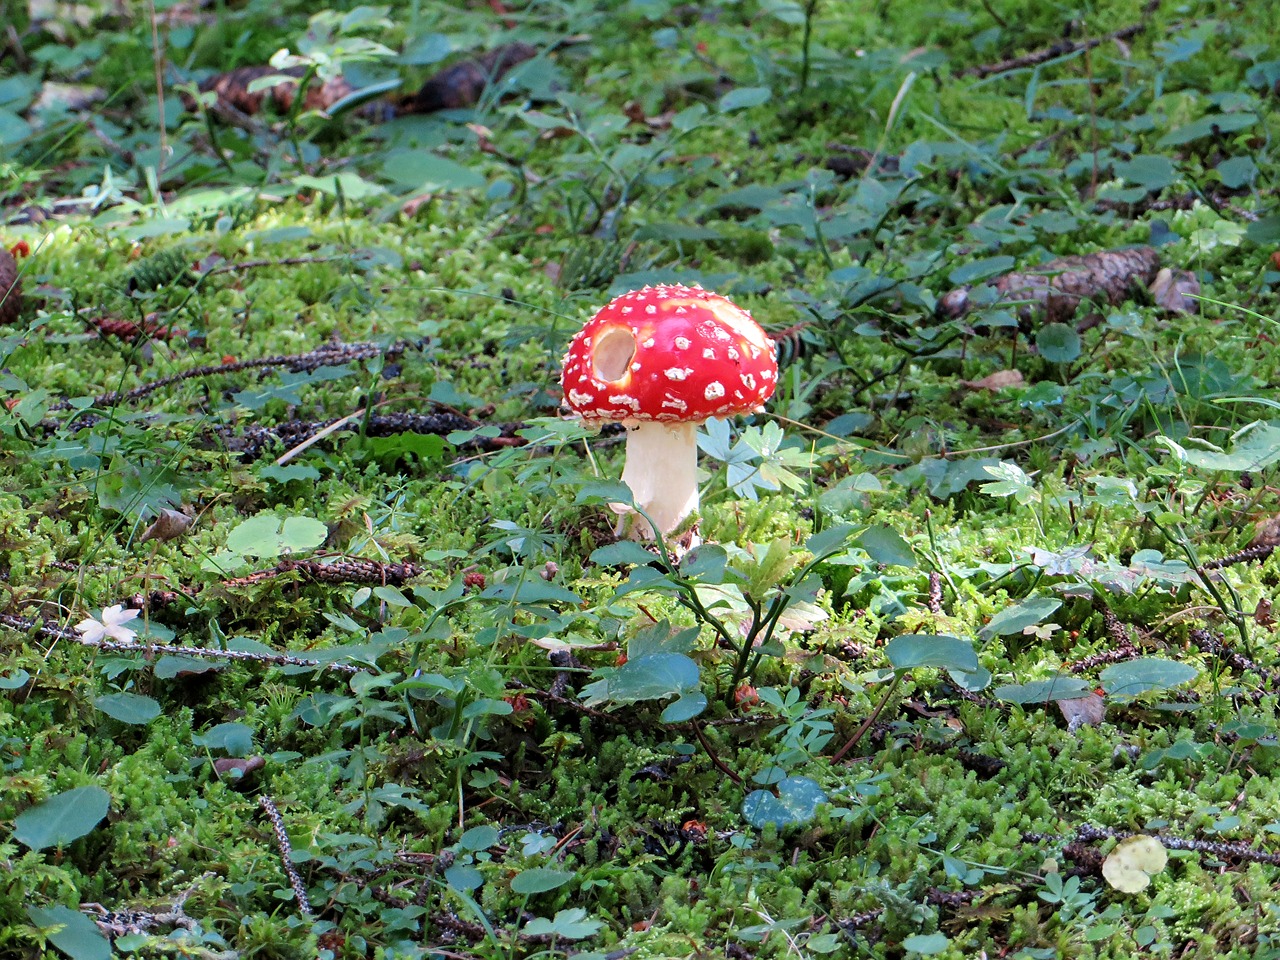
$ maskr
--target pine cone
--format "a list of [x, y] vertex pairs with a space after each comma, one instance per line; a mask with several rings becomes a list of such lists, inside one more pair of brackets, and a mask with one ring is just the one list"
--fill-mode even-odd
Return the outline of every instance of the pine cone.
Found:
[[0, 246], [0, 326], [11, 324], [17, 321], [21, 309], [22, 301], [21, 281], [19, 268], [15, 259], [8, 249]]

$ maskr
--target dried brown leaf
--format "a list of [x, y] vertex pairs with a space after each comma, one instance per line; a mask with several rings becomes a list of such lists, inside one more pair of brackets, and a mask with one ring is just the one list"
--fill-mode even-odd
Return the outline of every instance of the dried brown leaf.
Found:
[[1199, 294], [1201, 289], [1199, 281], [1193, 272], [1182, 270], [1175, 271], [1168, 268], [1162, 268], [1151, 283], [1150, 292], [1157, 305], [1172, 313], [1190, 313], [1196, 310], [1197, 300], [1193, 298]]
[[1056, 701], [1057, 705], [1068, 723], [1068, 729], [1075, 730], [1084, 725], [1098, 725], [1103, 722], [1105, 711], [1105, 705], [1104, 696], [1097, 694], [1090, 694], [1083, 697]]
[[175, 510], [164, 508], [160, 513], [156, 520], [144, 531], [139, 542], [146, 542], [150, 540], [168, 541], [185, 535], [193, 520], [185, 514]]
[[964, 385], [976, 390], [980, 389], [996, 391], [1023, 384], [1024, 378], [1021, 372], [1017, 370], [1000, 370], [980, 379], [971, 381], [961, 381]]

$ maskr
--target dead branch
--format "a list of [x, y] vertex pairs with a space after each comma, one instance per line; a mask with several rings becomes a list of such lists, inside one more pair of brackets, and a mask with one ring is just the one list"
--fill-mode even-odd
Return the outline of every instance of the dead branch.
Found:
[[1102, 36], [1078, 41], [1061, 40], [1043, 49], [995, 63], [975, 66], [965, 69], [961, 75], [983, 78], [993, 75], [1042, 64], [1051, 60], [1092, 49], [1110, 41], [1124, 41], [1132, 38], [1143, 30], [1145, 23], [1137, 23], [1111, 32]]
[[340, 558], [332, 561], [306, 560], [283, 560], [270, 569], [255, 572], [242, 577], [227, 579], [221, 582], [221, 586], [229, 588], [249, 586], [292, 573], [298, 573], [308, 582], [336, 584], [367, 584], [400, 586], [422, 573], [422, 567], [411, 562], [387, 563], [361, 559]]
[[106, 640], [90, 642], [83, 639], [75, 631], [55, 626], [39, 619], [22, 617], [11, 614], [0, 613], [0, 626], [25, 634], [36, 634], [54, 641], [66, 641], [112, 653], [126, 653], [161, 654], [203, 659], [235, 661], [277, 666], [319, 667], [352, 674], [360, 672], [361, 668], [341, 662], [326, 662], [316, 659], [286, 654], [265, 653], [248, 651], [220, 650], [198, 647], [164, 645]]
[[[144, 398], [161, 389], [192, 379], [234, 373], [252, 369], [279, 368], [294, 372], [312, 372], [322, 367], [336, 366], [382, 356], [397, 357], [410, 346], [406, 341], [398, 341], [390, 345], [362, 342], [348, 344], [333, 340], [303, 354], [271, 356], [222, 364], [203, 365], [161, 378], [127, 391], [114, 391], [94, 398], [93, 405], [100, 408], [110, 407]], [[68, 399], [60, 401], [50, 406], [50, 410], [70, 410], [74, 402]]]

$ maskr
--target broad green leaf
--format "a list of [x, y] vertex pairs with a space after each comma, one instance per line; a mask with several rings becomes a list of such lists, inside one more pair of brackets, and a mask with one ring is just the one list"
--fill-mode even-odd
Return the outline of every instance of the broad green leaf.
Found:
[[587, 685], [583, 690], [588, 707], [607, 702], [622, 704], [683, 695], [698, 688], [700, 681], [698, 666], [691, 658], [682, 654], [658, 653], [629, 660], [607, 679]]
[[1042, 704], [1052, 701], [1078, 699], [1091, 693], [1092, 688], [1089, 684], [1077, 677], [1060, 675], [1049, 679], [1029, 682], [1024, 684], [1002, 685], [995, 688], [993, 692], [997, 699], [1020, 704]]
[[1258, 117], [1249, 113], [1234, 113], [1232, 114], [1217, 114], [1206, 116], [1168, 132], [1157, 141], [1156, 147], [1179, 146], [1206, 137], [1235, 132], [1251, 126], [1258, 122]]
[[61, 905], [46, 907], [28, 906], [26, 912], [33, 925], [44, 931], [61, 928], [47, 934], [49, 942], [72, 960], [110, 960], [112, 954], [111, 943], [92, 920], [77, 911]]
[[359, 201], [387, 194], [385, 188], [363, 178], [356, 173], [348, 170], [334, 175], [324, 176], [299, 175], [294, 178], [293, 185], [295, 189], [312, 189], [335, 197], [340, 194], [348, 200]]
[[1169, 689], [1189, 682], [1197, 677], [1199, 672], [1195, 667], [1180, 662], [1154, 657], [1147, 657], [1116, 664], [1103, 670], [1100, 676], [1106, 695], [1116, 697], [1132, 697], [1148, 692]]
[[400, 191], [418, 193], [482, 188], [488, 183], [482, 173], [425, 150], [399, 150], [389, 154], [383, 163], [381, 171]]
[[930, 956], [943, 952], [951, 943], [950, 939], [942, 932], [937, 932], [930, 934], [917, 934], [906, 937], [902, 942], [903, 948], [910, 952], [925, 956]]
[[1047, 323], [1042, 326], [1036, 335], [1036, 346], [1039, 353], [1044, 359], [1052, 363], [1069, 363], [1079, 358], [1081, 354], [1081, 340], [1074, 328], [1062, 323]]
[[465, 864], [456, 864], [447, 869], [444, 874], [447, 885], [453, 890], [466, 893], [479, 888], [484, 882], [483, 874], [473, 866]]
[[857, 542], [876, 563], [886, 566], [914, 567], [916, 563], [911, 546], [893, 529], [885, 525], [874, 525], [857, 536]]
[[458, 840], [458, 847], [465, 851], [477, 851], [486, 850], [498, 843], [500, 834], [497, 828], [488, 824], [484, 824], [466, 830]]
[[694, 691], [683, 695], [677, 700], [665, 707], [660, 716], [661, 721], [665, 723], [679, 723], [688, 721], [704, 712], [708, 705], [708, 700], [705, 694], [700, 691]]
[[524, 926], [522, 933], [531, 936], [550, 936], [567, 940], [578, 940], [593, 936], [602, 928], [603, 922], [589, 917], [583, 908], [571, 908], [558, 911], [553, 919], [548, 919], [539, 917], [531, 920]]
[[26, 670], [18, 669], [9, 674], [0, 677], [0, 690], [17, 690], [24, 686], [30, 678], [30, 674]]
[[111, 798], [104, 789], [94, 786], [84, 786], [60, 793], [40, 804], [24, 811], [14, 819], [13, 837], [34, 851], [68, 843], [88, 834], [107, 814]]
[[684, 577], [691, 579], [696, 578], [702, 582], [715, 584], [723, 581], [727, 563], [727, 554], [724, 548], [718, 544], [702, 544], [692, 549], [682, 558], [679, 566], [680, 572]]
[[488, 599], [511, 600], [526, 604], [539, 603], [562, 603], [578, 606], [582, 601], [579, 595], [555, 584], [545, 581], [538, 577], [532, 576], [523, 580], [516, 578], [500, 581], [485, 589], [481, 595]]
[[511, 891], [522, 896], [529, 896], [554, 890], [573, 880], [576, 873], [542, 867], [535, 867], [523, 871], [515, 876], [511, 882]]
[[970, 641], [944, 635], [909, 634], [896, 637], [889, 641], [885, 648], [886, 655], [894, 671], [903, 671], [921, 667], [935, 667], [963, 673], [970, 673], [979, 669], [979, 661]]
[[253, 751], [253, 731], [246, 725], [238, 722], [227, 722], [216, 725], [203, 733], [192, 737], [194, 745], [213, 750], [222, 750], [232, 757], [244, 757]]
[[595, 503], [620, 503], [630, 505], [634, 503], [632, 491], [626, 484], [619, 481], [589, 481], [580, 485], [575, 493], [574, 504]]
[[850, 524], [837, 524], [809, 537], [805, 545], [807, 550], [817, 559], [821, 559], [838, 551], [858, 528]]
[[1177, 180], [1176, 168], [1170, 158], [1162, 155], [1137, 155], [1131, 159], [1117, 161], [1112, 165], [1116, 175], [1149, 191], [1159, 190], [1172, 184]]
[[1041, 623], [1061, 606], [1062, 600], [1051, 598], [1038, 597], [1027, 599], [995, 615], [981, 630], [980, 637], [984, 638], [1021, 633], [1027, 627]]
[[718, 102], [718, 109], [720, 113], [727, 113], [735, 110], [754, 107], [762, 105], [771, 99], [772, 93], [768, 87], [739, 87], [724, 94]]
[[948, 277], [950, 283], [957, 286], [975, 283], [1008, 272], [1014, 267], [1016, 262], [1013, 257], [1004, 255], [994, 257], [978, 259], [962, 265], [952, 270]]
[[300, 516], [289, 516], [282, 519], [273, 513], [263, 512], [237, 525], [228, 534], [226, 545], [228, 551], [239, 556], [263, 559], [271, 559], [284, 555], [310, 551], [321, 545], [328, 536], [328, 530], [324, 523], [312, 518]]
[[1280, 461], [1280, 427], [1258, 422], [1244, 427], [1234, 434], [1231, 452], [1227, 453], [1203, 441], [1185, 440], [1180, 444], [1165, 435], [1155, 438], [1171, 451], [1175, 457], [1191, 466], [1206, 470], [1238, 473], [1258, 471]]
[[796, 776], [783, 779], [775, 785], [776, 794], [768, 790], [754, 790], [744, 799], [742, 811], [747, 822], [758, 829], [770, 824], [780, 827], [802, 825], [813, 819], [819, 805], [828, 801], [828, 797], [819, 785], [809, 778]]
[[116, 720], [128, 724], [139, 725], [146, 724], [158, 717], [161, 711], [158, 702], [151, 697], [125, 692], [97, 696], [94, 702], [96, 708]]

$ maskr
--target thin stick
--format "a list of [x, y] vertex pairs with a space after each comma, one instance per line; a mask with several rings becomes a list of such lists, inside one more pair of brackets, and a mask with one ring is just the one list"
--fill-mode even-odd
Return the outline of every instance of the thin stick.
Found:
[[283, 466], [310, 447], [331, 434], [339, 430], [346, 424], [355, 419], [364, 415], [367, 410], [365, 406], [350, 414], [335, 421], [312, 435], [280, 456], [275, 462], [276, 466]]

